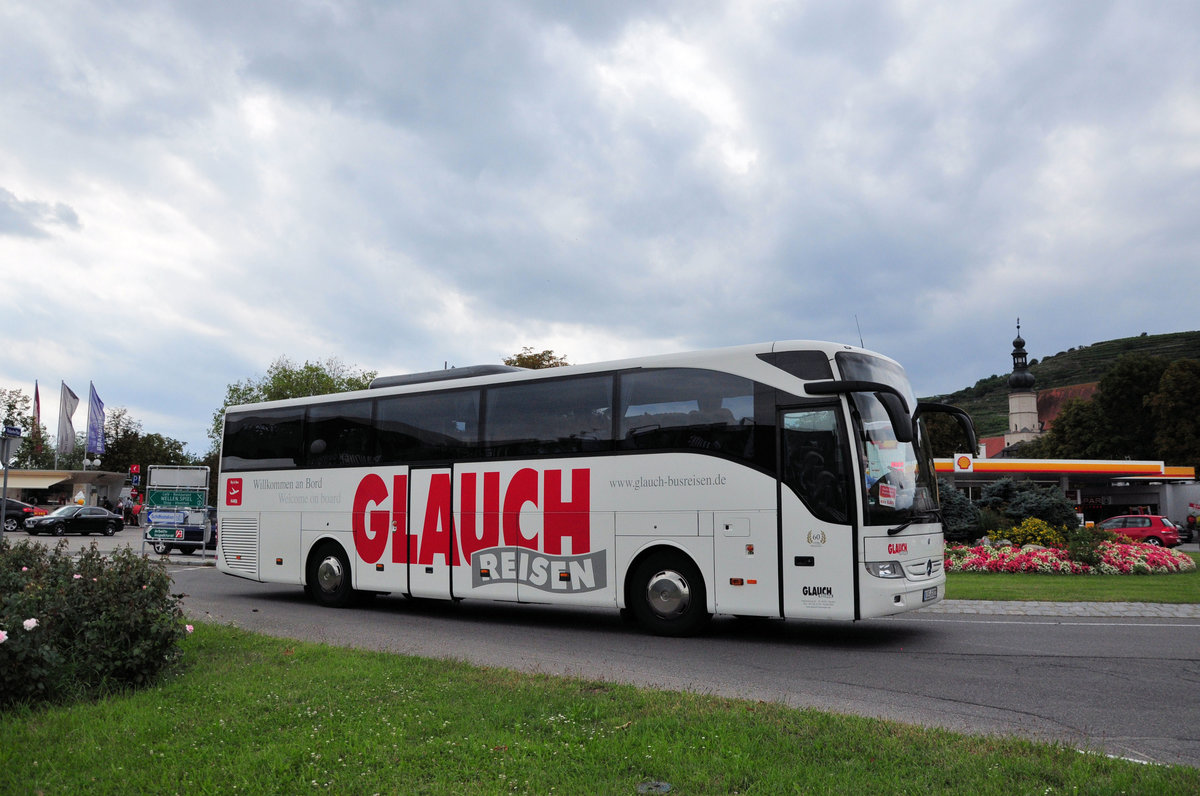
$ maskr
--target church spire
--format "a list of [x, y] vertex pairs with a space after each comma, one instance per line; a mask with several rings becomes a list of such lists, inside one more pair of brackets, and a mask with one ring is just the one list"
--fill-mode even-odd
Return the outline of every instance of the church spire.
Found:
[[1018, 316], [1017, 323], [1017, 335], [1013, 342], [1012, 356], [1013, 360], [1013, 371], [1008, 380], [1010, 388], [1014, 391], [1032, 391], [1035, 379], [1032, 373], [1028, 370], [1027, 355], [1025, 348], [1025, 342], [1020, 333], [1020, 321]]

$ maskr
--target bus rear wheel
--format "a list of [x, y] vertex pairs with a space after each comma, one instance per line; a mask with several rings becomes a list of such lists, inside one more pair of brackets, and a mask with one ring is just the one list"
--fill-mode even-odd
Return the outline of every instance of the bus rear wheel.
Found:
[[345, 607], [352, 604], [355, 594], [351, 586], [351, 571], [348, 557], [338, 544], [328, 543], [316, 549], [310, 556], [307, 567], [306, 588], [318, 604], [329, 607]]
[[662, 551], [647, 556], [635, 568], [631, 576], [628, 603], [639, 623], [648, 630], [658, 635], [671, 636], [687, 636], [696, 634], [706, 626], [709, 620], [704, 582], [699, 570], [687, 556], [681, 553]]

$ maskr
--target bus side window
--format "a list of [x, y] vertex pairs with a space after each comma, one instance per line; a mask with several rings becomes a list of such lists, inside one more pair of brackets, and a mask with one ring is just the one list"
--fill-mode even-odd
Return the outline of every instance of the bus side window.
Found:
[[492, 387], [487, 391], [484, 438], [485, 453], [492, 456], [540, 455], [610, 450], [612, 436], [611, 423], [612, 377], [607, 375]]
[[620, 447], [630, 449], [653, 450], [704, 450], [741, 459], [754, 459], [754, 382], [744, 378], [712, 371], [680, 368], [629, 372], [621, 375], [621, 408]]
[[382, 461], [389, 464], [416, 461], [434, 461], [477, 456], [479, 452], [478, 430], [479, 390], [465, 390], [448, 393], [402, 395], [378, 399], [377, 405], [376, 435]]
[[280, 409], [267, 409], [240, 415], [226, 415], [222, 469], [228, 471], [254, 469], [284, 469], [297, 467], [303, 459], [302, 427], [304, 415], [304, 407], [295, 407]]
[[305, 425], [305, 449], [308, 467], [363, 466], [379, 463], [379, 454], [375, 447], [372, 420], [373, 401], [368, 400], [330, 404], [317, 404], [309, 407]]

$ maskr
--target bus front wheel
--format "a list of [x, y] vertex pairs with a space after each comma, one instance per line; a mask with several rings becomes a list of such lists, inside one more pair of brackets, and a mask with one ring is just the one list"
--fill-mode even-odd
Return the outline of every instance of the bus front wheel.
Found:
[[354, 594], [351, 584], [351, 572], [349, 560], [340, 546], [335, 544], [326, 544], [318, 549], [311, 555], [308, 563], [306, 583], [307, 590], [319, 604], [329, 607], [346, 607], [352, 603]]
[[697, 567], [685, 554], [675, 552], [661, 551], [649, 555], [636, 566], [631, 577], [628, 604], [641, 625], [657, 635], [672, 636], [687, 636], [696, 634], [706, 626], [710, 618], [706, 605], [706, 593], [703, 579]]

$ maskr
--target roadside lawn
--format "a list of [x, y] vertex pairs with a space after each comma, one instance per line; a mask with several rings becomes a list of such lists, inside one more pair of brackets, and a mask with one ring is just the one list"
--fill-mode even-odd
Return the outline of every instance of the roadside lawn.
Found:
[[[986, 573], [947, 573], [946, 599], [1087, 602], [1127, 602], [1200, 603], [1200, 568], [1189, 572], [1147, 575], [1075, 575]], [[1187, 553], [1190, 557], [1200, 563], [1200, 553]]]
[[66, 707], [9, 710], [0, 717], [0, 793], [479, 793], [634, 794], [639, 792], [704, 793], [1200, 793], [1200, 769], [1136, 764], [1062, 746], [991, 737], [975, 737], [881, 721], [696, 694], [654, 691], [603, 682], [523, 674], [444, 661], [351, 650], [259, 636], [225, 626], [199, 624], [183, 643], [185, 667], [153, 688]]

